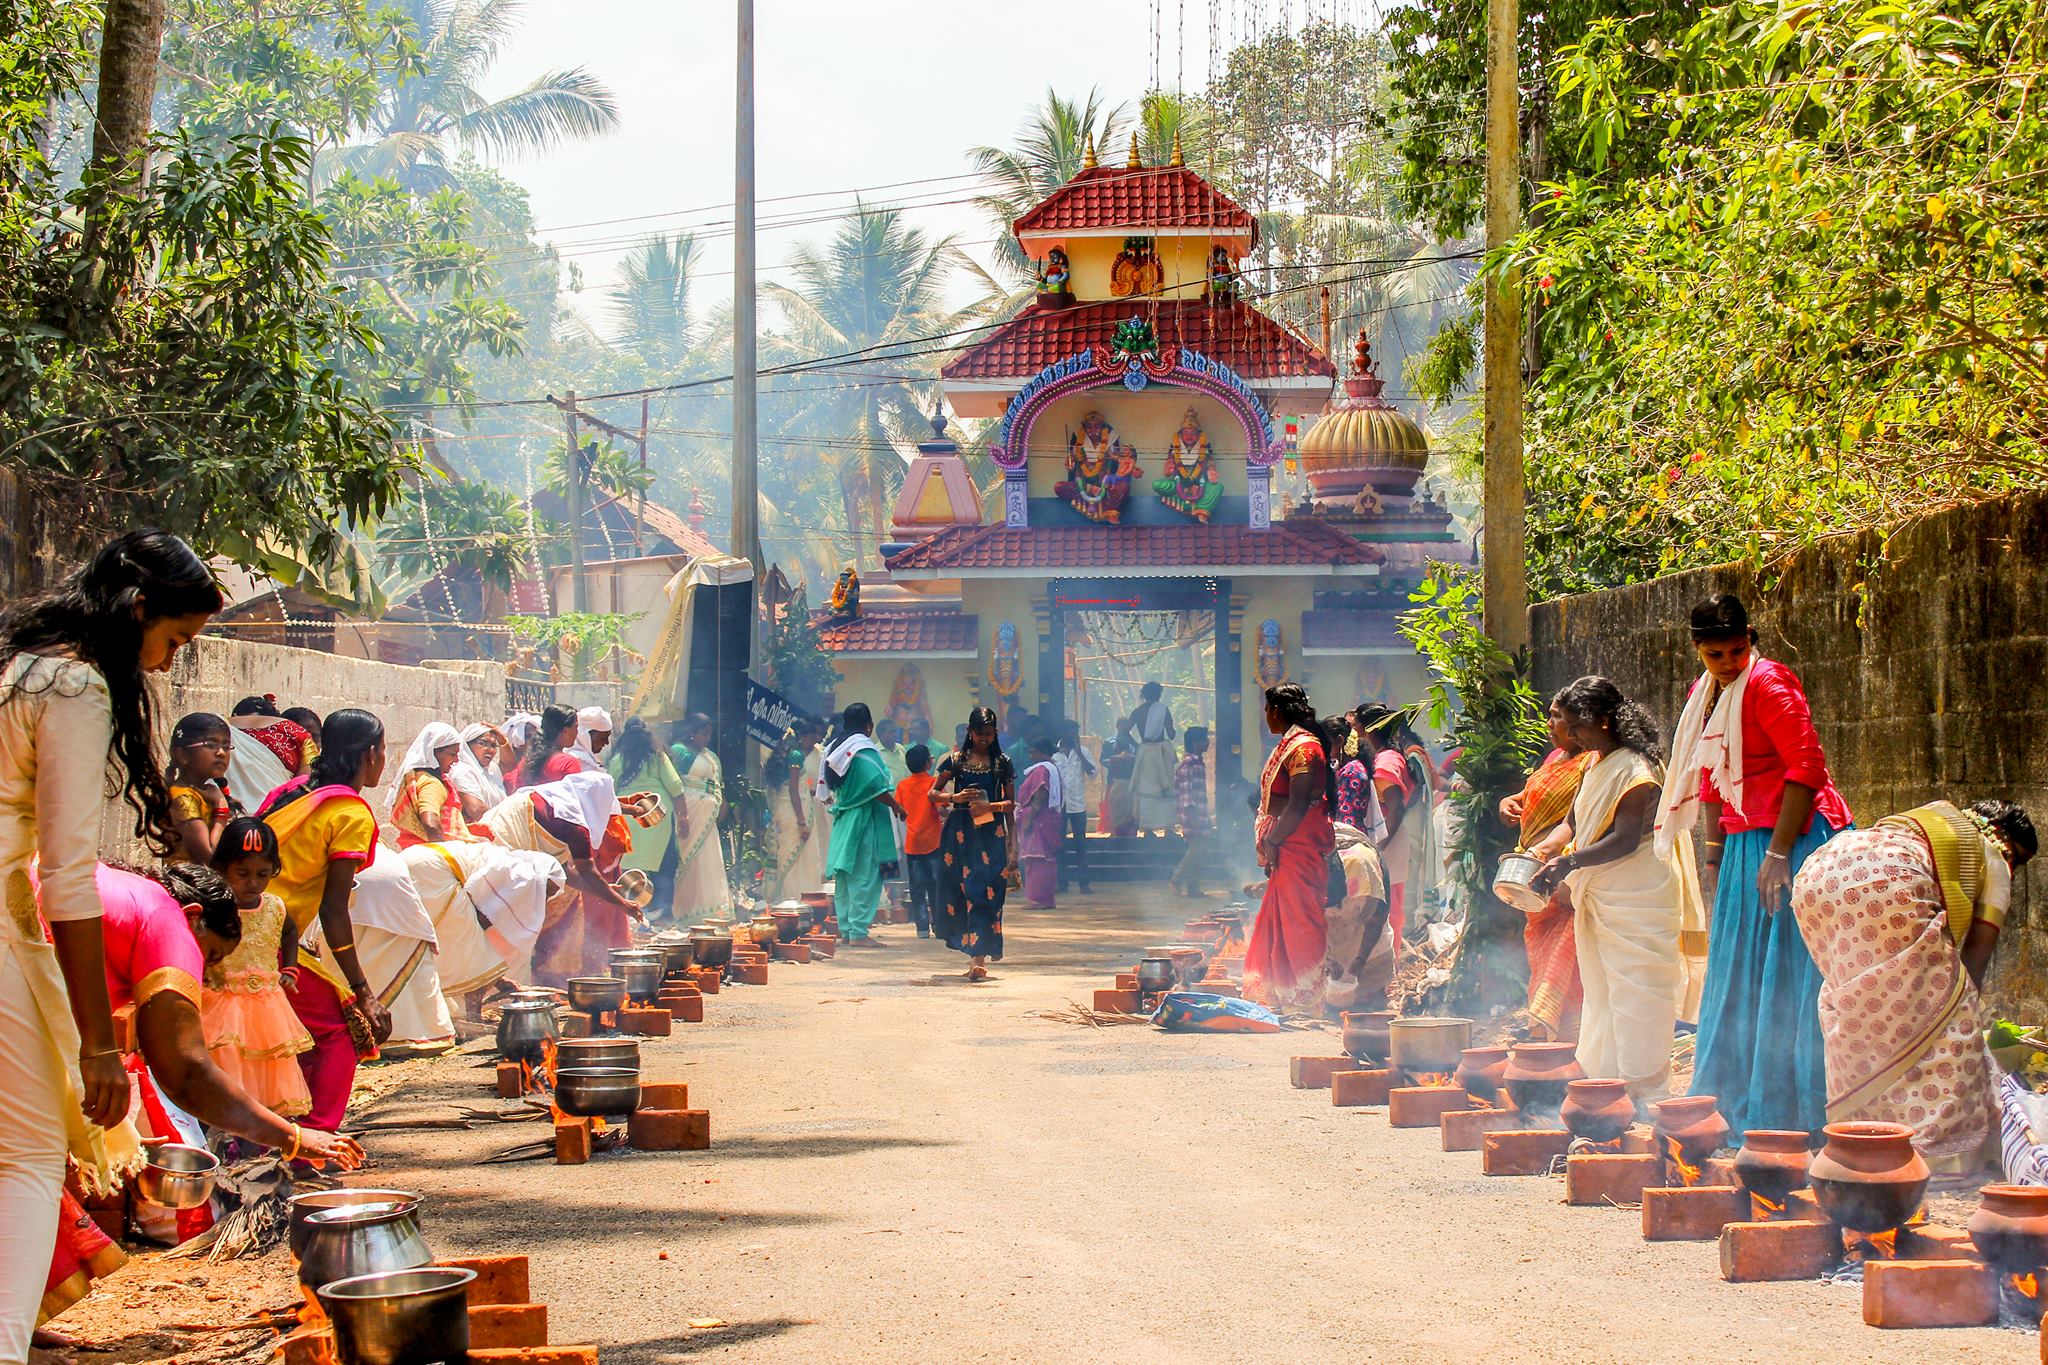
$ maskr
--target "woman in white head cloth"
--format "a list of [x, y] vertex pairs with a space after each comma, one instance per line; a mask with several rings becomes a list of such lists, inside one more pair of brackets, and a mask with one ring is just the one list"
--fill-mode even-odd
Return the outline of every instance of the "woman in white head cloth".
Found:
[[401, 850], [417, 844], [472, 838], [449, 783], [448, 774], [463, 747], [459, 733], [449, 724], [435, 721], [423, 727], [404, 756], [393, 789], [387, 816]]
[[[438, 973], [436, 932], [404, 863], [396, 857], [373, 860], [357, 872], [349, 912], [357, 956], [366, 984], [390, 1013], [393, 1028], [384, 1053], [442, 1051], [454, 1044], [454, 1031]], [[317, 955], [323, 932], [316, 918], [302, 941]]]
[[615, 723], [603, 707], [591, 706], [579, 709], [576, 724], [578, 739], [569, 752], [580, 761], [585, 772], [604, 772], [605, 766], [601, 756], [612, 738]]
[[528, 747], [540, 732], [543, 718], [534, 712], [515, 712], [507, 718], [499, 728], [504, 741], [497, 767], [497, 773], [507, 794], [517, 789], [520, 784], [520, 776]]
[[505, 740], [496, 727], [481, 722], [472, 724], [461, 732], [461, 749], [447, 775], [448, 781], [460, 803], [462, 820], [467, 824], [481, 821], [485, 814], [509, 794], [496, 763]]
[[517, 792], [487, 814], [484, 823], [500, 845], [546, 853], [564, 866], [573, 893], [550, 906], [540, 939], [534, 946], [534, 978], [554, 985], [593, 966], [600, 975], [606, 970], [606, 951], [631, 941], [627, 920], [645, 922], [641, 911], [615, 889], [609, 877], [630, 845], [611, 776], [602, 772], [577, 774]]
[[436, 930], [442, 991], [452, 999], [531, 980], [533, 947], [546, 921], [548, 902], [567, 887], [567, 874], [561, 863], [548, 854], [481, 841], [475, 843], [419, 845], [399, 855]]

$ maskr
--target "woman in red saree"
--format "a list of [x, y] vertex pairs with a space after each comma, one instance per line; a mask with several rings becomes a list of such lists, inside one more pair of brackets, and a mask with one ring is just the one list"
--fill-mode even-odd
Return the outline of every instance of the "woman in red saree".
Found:
[[[1541, 912], [1528, 916], [1523, 933], [1529, 965], [1528, 1016], [1545, 1037], [1556, 1042], [1576, 1039], [1584, 988], [1579, 974], [1574, 923], [1575, 913], [1568, 893], [1561, 885]], [[1501, 817], [1520, 828], [1519, 849], [1546, 861], [1562, 852], [1570, 834], [1566, 824], [1583, 777], [1598, 756], [1580, 748], [1554, 698], [1549, 709], [1549, 731], [1555, 747], [1529, 779], [1522, 791], [1502, 799]]]
[[1329, 884], [1328, 856], [1333, 850], [1334, 783], [1313, 706], [1301, 686], [1286, 684], [1265, 690], [1268, 730], [1282, 737], [1262, 771], [1256, 849], [1268, 879], [1247, 947], [1244, 982], [1246, 996], [1282, 1012], [1322, 1013], [1327, 929], [1325, 914]]

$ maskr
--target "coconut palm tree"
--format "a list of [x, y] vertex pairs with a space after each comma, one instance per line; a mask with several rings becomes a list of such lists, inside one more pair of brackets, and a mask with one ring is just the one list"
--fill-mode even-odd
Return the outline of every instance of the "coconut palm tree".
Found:
[[989, 218], [999, 237], [993, 252], [998, 268], [1013, 283], [1020, 284], [1032, 278], [1032, 265], [1009, 232], [1010, 224], [1080, 172], [1090, 138], [1105, 160], [1115, 155], [1111, 143], [1121, 135], [1128, 121], [1123, 104], [1105, 108], [1101, 93], [1092, 87], [1083, 101], [1066, 100], [1049, 86], [1044, 102], [1027, 115], [1011, 148], [976, 147], [967, 154], [974, 169], [991, 182], [989, 190], [973, 201]]
[[618, 281], [609, 292], [615, 342], [651, 371], [666, 376], [680, 372], [704, 333], [692, 310], [693, 276], [701, 261], [702, 249], [692, 233], [653, 234], [643, 240], [619, 263]]
[[[951, 236], [935, 239], [905, 223], [900, 212], [858, 206], [828, 243], [799, 245], [787, 260], [796, 284], [763, 286], [782, 313], [785, 325], [769, 348], [792, 361], [822, 357], [859, 357], [826, 370], [833, 383], [816, 374], [787, 385], [799, 398], [784, 432], [816, 437], [824, 463], [836, 473], [853, 544], [871, 547], [883, 536], [885, 499], [900, 485], [905, 461], [901, 453], [927, 434], [940, 353], [960, 345], [959, 333], [984, 314], [986, 300], [961, 311], [947, 307], [945, 293], [956, 272], [970, 272], [993, 299], [998, 286], [960, 251]], [[873, 537], [862, 538], [862, 520], [867, 521]]]
[[546, 150], [566, 140], [592, 138], [617, 126], [617, 100], [608, 86], [582, 67], [543, 72], [518, 90], [496, 99], [485, 98], [480, 87], [518, 23], [521, 0], [397, 0], [397, 7], [413, 25], [418, 46], [418, 60], [385, 91], [369, 121], [370, 143], [337, 149], [330, 160], [369, 178], [389, 174], [416, 189], [428, 190], [452, 183], [459, 152], [470, 149], [506, 158]]

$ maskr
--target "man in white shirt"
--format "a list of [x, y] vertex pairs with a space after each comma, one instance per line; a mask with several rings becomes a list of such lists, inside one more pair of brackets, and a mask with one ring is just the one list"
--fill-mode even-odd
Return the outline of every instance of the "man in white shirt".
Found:
[[1061, 728], [1053, 762], [1060, 774], [1062, 787], [1062, 810], [1066, 844], [1058, 866], [1061, 882], [1057, 890], [1066, 892], [1069, 878], [1078, 882], [1081, 893], [1090, 894], [1085, 843], [1088, 825], [1086, 783], [1096, 768], [1081, 745], [1078, 724], [1067, 721]]

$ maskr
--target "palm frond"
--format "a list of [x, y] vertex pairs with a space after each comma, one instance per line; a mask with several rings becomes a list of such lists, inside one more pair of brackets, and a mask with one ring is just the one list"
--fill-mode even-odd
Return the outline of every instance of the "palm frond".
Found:
[[519, 92], [465, 111], [454, 121], [458, 134], [502, 154], [515, 155], [541, 151], [561, 141], [591, 138], [613, 130], [618, 124], [617, 100], [611, 89], [598, 78], [582, 68], [544, 73]]

